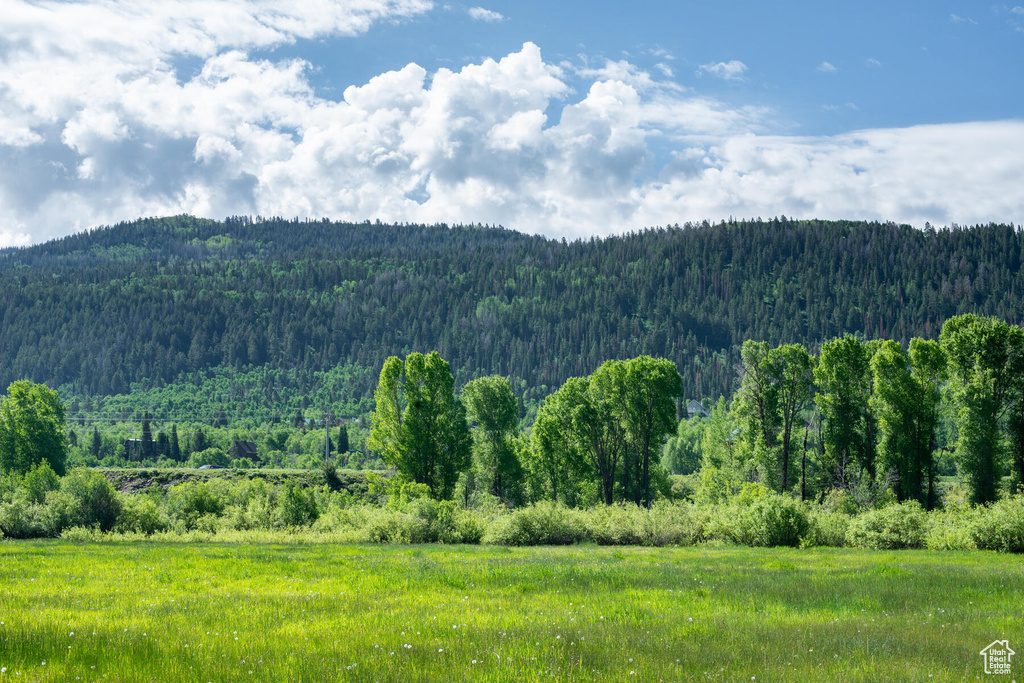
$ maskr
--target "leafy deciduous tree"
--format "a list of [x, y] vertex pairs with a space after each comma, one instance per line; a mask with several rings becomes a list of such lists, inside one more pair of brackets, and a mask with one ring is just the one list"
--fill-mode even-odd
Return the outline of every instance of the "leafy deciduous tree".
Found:
[[448, 364], [435, 351], [427, 355], [413, 353], [406, 357], [402, 382], [402, 362], [394, 356], [385, 361], [376, 393], [377, 408], [372, 417], [369, 447], [382, 454], [386, 462], [418, 483], [427, 485], [434, 499], [451, 499], [460, 473], [469, 466], [471, 454], [471, 439], [466, 421], [465, 406], [454, 397], [454, 380]]
[[878, 455], [882, 473], [896, 473], [894, 487], [898, 501], [917, 500], [930, 508], [934, 503], [934, 466], [932, 453], [935, 445], [935, 432], [939, 415], [940, 386], [945, 374], [945, 359], [941, 349], [935, 342], [913, 339], [909, 355], [896, 341], [883, 341], [871, 360], [874, 380], [870, 403], [877, 420], [880, 438]]
[[874, 447], [867, 424], [871, 383], [869, 356], [864, 344], [854, 337], [849, 335], [823, 343], [814, 375], [819, 391], [814, 398], [824, 419], [822, 438], [824, 449], [824, 464], [831, 479], [825, 485], [850, 486], [850, 467], [858, 462], [873, 480], [874, 474]]
[[943, 324], [939, 340], [949, 360], [950, 381], [947, 386], [949, 399], [955, 415], [957, 438], [955, 456], [962, 475], [969, 481], [972, 502], [980, 504], [996, 501], [1006, 450], [999, 421], [1015, 397], [1011, 393], [1019, 385], [1024, 352], [1024, 330], [993, 317], [989, 318], [968, 314], [950, 318]]
[[21, 474], [28, 472], [41, 462], [46, 461], [57, 475], [64, 475], [67, 450], [65, 430], [65, 409], [56, 392], [43, 385], [20, 379], [10, 385], [6, 395], [0, 402], [0, 469]]
[[462, 396], [470, 420], [476, 423], [482, 438], [476, 439], [480, 445], [478, 449], [480, 463], [488, 475], [492, 494], [506, 501], [520, 497], [522, 486], [522, 469], [513, 439], [518, 423], [518, 404], [507, 379], [499, 376], [487, 376], [471, 381], [464, 386]]

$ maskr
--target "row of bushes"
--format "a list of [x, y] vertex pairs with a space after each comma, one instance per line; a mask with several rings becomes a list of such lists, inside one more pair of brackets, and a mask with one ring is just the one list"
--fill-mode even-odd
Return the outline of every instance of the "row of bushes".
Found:
[[947, 550], [982, 549], [1024, 553], [1024, 495], [1006, 499], [986, 507], [948, 506], [941, 511], [925, 512], [915, 501], [856, 513], [839, 496], [818, 507], [752, 485], [725, 504], [659, 503], [648, 509], [631, 506], [602, 506], [581, 510], [550, 503], [540, 503], [510, 511], [493, 501], [483, 501], [470, 511], [451, 501], [438, 502], [427, 497], [425, 488], [414, 484], [401, 485], [381, 494], [380, 504], [355, 503], [348, 492], [288, 485], [279, 487], [262, 480], [229, 481], [218, 479], [185, 482], [164, 490], [155, 486], [143, 494], [119, 494], [100, 472], [76, 469], [62, 479], [43, 465], [20, 479], [12, 476], [0, 482], [0, 532], [14, 538], [70, 536], [80, 537], [98, 532], [142, 536], [179, 537], [190, 534], [219, 535], [304, 529], [308, 538], [380, 543], [489, 543], [503, 545], [562, 545], [587, 542], [609, 545], [682, 546], [713, 542], [758, 546], [849, 546], [881, 549], [924, 548]]
[[1020, 496], [980, 508], [960, 508], [927, 513], [915, 502], [893, 505], [855, 515], [804, 505], [789, 497], [770, 495], [755, 500], [718, 505], [660, 504], [647, 510], [630, 506], [598, 508], [584, 511], [571, 510], [545, 503], [514, 511], [488, 526], [484, 541], [504, 545], [568, 544], [591, 541], [604, 545], [684, 546], [713, 541], [757, 547], [796, 546], [857, 547], [879, 549], [989, 550], [1024, 553], [1024, 497]]

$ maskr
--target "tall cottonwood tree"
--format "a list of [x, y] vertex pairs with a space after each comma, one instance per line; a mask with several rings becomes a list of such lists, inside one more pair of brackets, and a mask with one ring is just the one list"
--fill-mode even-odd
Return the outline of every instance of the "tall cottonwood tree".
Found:
[[1013, 391], [1019, 388], [1024, 368], [1024, 330], [995, 318], [968, 314], [950, 318], [944, 323], [940, 335], [940, 343], [948, 358], [950, 379], [946, 390], [954, 414], [957, 430], [955, 457], [962, 476], [966, 478], [970, 487], [972, 503], [983, 504], [996, 500], [1006, 454], [1006, 446], [1000, 422], [1007, 410], [1018, 398]]
[[559, 481], [554, 471], [563, 457], [568, 471], [575, 477], [589, 475], [595, 479], [602, 502], [611, 505], [615, 500], [617, 487], [620, 501], [630, 500], [639, 505], [649, 504], [651, 499], [651, 471], [658, 463], [662, 446], [675, 427], [675, 400], [682, 384], [678, 372], [670, 361], [645, 357], [630, 360], [605, 362], [587, 378], [572, 378], [547, 399], [539, 411], [532, 438], [535, 461], [542, 463], [552, 487]]
[[781, 452], [779, 467], [781, 474], [781, 491], [787, 491], [791, 485], [790, 478], [795, 465], [791, 456], [794, 426], [800, 421], [800, 416], [814, 396], [814, 359], [802, 344], [788, 344], [772, 350], [768, 356], [778, 381], [778, 395], [777, 404], [780, 412], [781, 432], [780, 438]]
[[743, 419], [745, 442], [767, 483], [776, 490], [785, 491], [790, 488], [795, 469], [791, 455], [793, 431], [801, 413], [813, 396], [813, 359], [801, 344], [790, 344], [771, 349], [766, 342], [746, 341], [742, 347], [741, 384], [734, 403], [737, 414]]
[[408, 355], [404, 364], [396, 357], [388, 358], [382, 369], [376, 394], [376, 410], [373, 414], [368, 446], [381, 454], [386, 462], [418, 483], [425, 484], [435, 499], [451, 499], [459, 475], [470, 465], [471, 443], [464, 405], [454, 396], [454, 380], [448, 363], [435, 352], [428, 354], [414, 353]]
[[507, 502], [520, 498], [522, 489], [522, 469], [515, 446], [514, 438], [518, 423], [518, 405], [507, 378], [496, 376], [488, 376], [472, 380], [464, 386], [461, 394], [469, 419], [476, 424], [478, 462], [485, 474], [485, 480], [492, 494]]
[[935, 502], [933, 452], [935, 448], [935, 432], [939, 418], [939, 406], [946, 365], [945, 356], [937, 342], [914, 338], [907, 353], [895, 340], [883, 341], [871, 360], [873, 375], [873, 393], [869, 401], [877, 420], [879, 435], [878, 455], [881, 475], [895, 474], [893, 487], [899, 501], [917, 500], [931, 509]]
[[586, 502], [583, 482], [593, 479], [597, 470], [594, 459], [590, 457], [594, 452], [588, 452], [579, 423], [580, 418], [588, 401], [589, 378], [569, 378], [561, 387], [547, 397], [539, 408], [536, 420], [530, 433], [530, 445], [528, 463], [532, 497], [538, 499], [544, 498], [574, 506]]
[[777, 374], [769, 356], [770, 348], [766, 342], [749, 340], [744, 342], [741, 349], [740, 386], [733, 400], [733, 408], [742, 421], [744, 445], [749, 449], [755, 463], [761, 464], [770, 478], [775, 474], [770, 464], [776, 459], [776, 449], [780, 423]]
[[625, 367], [624, 389], [625, 415], [628, 446], [633, 456], [628, 460], [637, 466], [637, 485], [633, 496], [635, 504], [649, 507], [652, 501], [651, 492], [651, 468], [659, 463], [662, 446], [675, 429], [676, 400], [682, 389], [681, 377], [674, 363], [665, 359], [658, 359], [648, 356], [641, 356], [627, 361], [620, 361]]
[[869, 398], [871, 390], [870, 358], [867, 346], [854, 337], [848, 335], [822, 344], [814, 375], [818, 390], [815, 401], [824, 419], [822, 438], [824, 449], [824, 463], [829, 480], [823, 483], [827, 486], [847, 487], [851, 484], [851, 467], [858, 463], [872, 480], [875, 474], [874, 446], [869, 409]]

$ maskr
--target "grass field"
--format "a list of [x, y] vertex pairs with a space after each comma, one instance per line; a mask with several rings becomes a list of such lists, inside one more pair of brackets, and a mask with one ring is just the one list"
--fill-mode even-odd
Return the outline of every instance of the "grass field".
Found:
[[[1024, 653], [1024, 565], [1020, 557], [981, 552], [814, 550], [726, 548], [641, 549], [588, 546], [514, 549], [471, 546], [381, 546], [131, 543], [74, 544], [60, 541], [0, 542], [0, 681], [392, 681], [607, 680], [640, 681], [719, 680], [797, 681], [984, 680], [980, 650], [998, 637]], [[1012, 667], [1024, 675], [1024, 654]]]

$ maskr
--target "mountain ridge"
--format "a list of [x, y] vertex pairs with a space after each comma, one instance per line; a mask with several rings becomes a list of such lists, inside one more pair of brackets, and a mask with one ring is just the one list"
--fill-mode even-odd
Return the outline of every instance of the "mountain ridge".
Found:
[[340, 366], [362, 368], [346, 400], [365, 405], [384, 357], [437, 349], [451, 364], [459, 385], [483, 373], [508, 375], [528, 401], [540, 400], [568, 377], [589, 374], [604, 360], [648, 354], [675, 360], [684, 378], [684, 398], [731, 394], [737, 346], [746, 338], [814, 345], [844, 333], [909, 340], [910, 336], [935, 337], [944, 319], [965, 312], [995, 315], [1017, 324], [1024, 309], [1024, 274], [1021, 270], [1022, 233], [1012, 224], [918, 230], [890, 223], [777, 219], [694, 224], [570, 241], [483, 226], [403, 225], [231, 217], [223, 221], [177, 216], [127, 222], [0, 254], [0, 386], [24, 377], [82, 396], [124, 394], [140, 383], [163, 387], [217, 369], [238, 373], [263, 368], [291, 375], [295, 390], [315, 393], [314, 378]]

